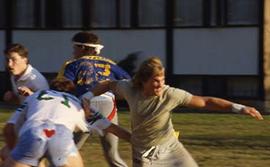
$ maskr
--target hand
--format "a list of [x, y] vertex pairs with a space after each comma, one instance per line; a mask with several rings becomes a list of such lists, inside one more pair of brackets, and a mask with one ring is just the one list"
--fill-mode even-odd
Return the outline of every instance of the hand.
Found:
[[33, 94], [33, 91], [27, 87], [25, 86], [20, 86], [22, 87], [18, 87], [18, 93], [23, 96], [29, 96]]
[[82, 98], [82, 107], [83, 107], [86, 119], [90, 118], [93, 114], [90, 109], [90, 104], [89, 100]]
[[243, 113], [251, 116], [257, 119], [258, 120], [263, 120], [263, 118], [259, 111], [258, 112], [255, 108], [246, 106], [247, 107], [244, 107], [241, 111], [241, 113]]
[[86, 99], [82, 98], [82, 106], [84, 110], [87, 123], [88, 123], [89, 131], [96, 131], [99, 135], [103, 136], [103, 130], [108, 128], [111, 124], [111, 122], [106, 118], [95, 108], [90, 106], [90, 103], [88, 99]]
[[2, 161], [4, 161], [9, 157], [10, 153], [10, 149], [5, 145], [1, 148], [0, 153], [0, 157]]
[[16, 99], [16, 96], [12, 91], [9, 91], [5, 92], [5, 93], [3, 97], [3, 99], [5, 102], [9, 102], [12, 101], [15, 97]]

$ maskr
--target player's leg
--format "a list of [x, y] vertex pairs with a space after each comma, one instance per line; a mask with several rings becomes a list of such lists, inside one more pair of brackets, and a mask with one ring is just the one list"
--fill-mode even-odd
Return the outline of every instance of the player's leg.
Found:
[[[38, 167], [46, 167], [46, 159], [44, 157], [39, 163]], [[52, 167], [51, 165], [50, 167]]]
[[[118, 137], [110, 133], [105, 133], [104, 136], [101, 136], [101, 142], [104, 152], [105, 157], [109, 164], [113, 167], [127, 167], [126, 163], [123, 161], [119, 154], [118, 149], [118, 141], [119, 141]], [[112, 122], [118, 125], [118, 121], [117, 110], [114, 99], [110, 96], [102, 95], [103, 96], [98, 96], [92, 99], [91, 100], [91, 106], [92, 106], [96, 107], [101, 114]]]
[[67, 163], [60, 167], [83, 167], [84, 165], [83, 166], [83, 161], [81, 156], [79, 152], [76, 153], [78, 154], [70, 155], [67, 159]]
[[2, 162], [4, 162], [10, 155], [10, 151], [6, 145], [5, 145], [1, 148], [0, 153], [0, 157]]
[[6, 160], [5, 160], [4, 164], [0, 166], [3, 167], [31, 167], [31, 165], [26, 165], [28, 164], [21, 163], [15, 160], [10, 157]]
[[56, 133], [55, 137], [48, 141], [48, 149], [47, 153], [48, 159], [50, 159], [52, 164], [56, 166], [71, 167], [83, 167], [83, 163], [82, 159], [74, 142], [73, 138], [73, 134], [69, 129], [62, 125], [56, 125]]
[[44, 136], [41, 127], [36, 127], [26, 131], [20, 136], [15, 148], [11, 151], [10, 155], [7, 161], [5, 161], [5, 165], [8, 167], [16, 167], [37, 166], [39, 162], [39, 160], [44, 154], [46, 150], [46, 144], [47, 140]]
[[[110, 164], [110, 166], [125, 167], [127, 166], [125, 162], [122, 159], [119, 154], [118, 148], [118, 144], [119, 138], [113, 134], [111, 133], [105, 133], [104, 136], [100, 137], [102, 145], [103, 150], [105, 155], [105, 157]], [[113, 123], [117, 123], [117, 121], [115, 121], [112, 120]], [[116, 119], [117, 120], [117, 116], [113, 119]]]
[[140, 148], [133, 147], [132, 150], [133, 167], [146, 167], [150, 166], [161, 167], [167, 166], [174, 167], [198, 167], [197, 163], [195, 161], [189, 153], [184, 147], [178, 140], [176, 137], [172, 136], [168, 141], [160, 145], [151, 147], [150, 149], [146, 150], [144, 150]]
[[90, 134], [89, 132], [75, 132], [74, 135], [74, 142], [76, 143], [76, 147], [77, 147], [79, 151], [81, 148], [87, 140], [89, 138]]

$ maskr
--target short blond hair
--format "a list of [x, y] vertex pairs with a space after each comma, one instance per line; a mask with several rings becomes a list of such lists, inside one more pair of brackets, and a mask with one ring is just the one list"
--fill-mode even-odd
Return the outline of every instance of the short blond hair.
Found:
[[143, 85], [143, 83], [150, 79], [150, 77], [157, 75], [164, 74], [164, 68], [160, 59], [161, 58], [155, 57], [150, 57], [150, 58], [145, 60], [140, 66], [138, 71], [135, 74], [132, 81], [133, 81], [133, 85], [136, 89], [137, 88], [141, 89]]

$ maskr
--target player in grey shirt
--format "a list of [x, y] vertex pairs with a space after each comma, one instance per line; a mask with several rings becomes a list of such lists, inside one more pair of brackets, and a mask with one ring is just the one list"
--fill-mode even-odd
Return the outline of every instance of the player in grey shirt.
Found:
[[178, 106], [206, 109], [209, 110], [231, 110], [238, 113], [248, 114], [257, 119], [262, 121], [263, 117], [255, 108], [231, 102], [224, 99], [213, 97], [206, 97], [193, 95], [186, 91], [165, 85], [165, 70], [159, 58], [153, 57], [143, 62], [132, 80], [118, 81], [106, 81], [102, 82], [91, 92], [86, 93], [82, 97], [86, 99], [91, 99], [93, 95], [98, 95], [106, 91], [111, 90], [118, 95], [126, 100], [130, 108], [132, 137], [131, 138], [133, 158], [133, 167], [146, 167], [150, 166], [161, 167], [196, 167], [198, 166], [192, 157], [174, 135], [174, 131], [171, 119], [171, 113], [174, 108]]

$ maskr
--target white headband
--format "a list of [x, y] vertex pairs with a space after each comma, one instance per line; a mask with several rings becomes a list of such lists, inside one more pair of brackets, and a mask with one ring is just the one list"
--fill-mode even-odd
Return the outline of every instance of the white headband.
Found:
[[73, 42], [74, 45], [81, 45], [95, 48], [96, 53], [99, 54], [100, 54], [101, 49], [105, 47], [104, 46], [99, 44], [95, 44], [85, 43], [77, 42]]

